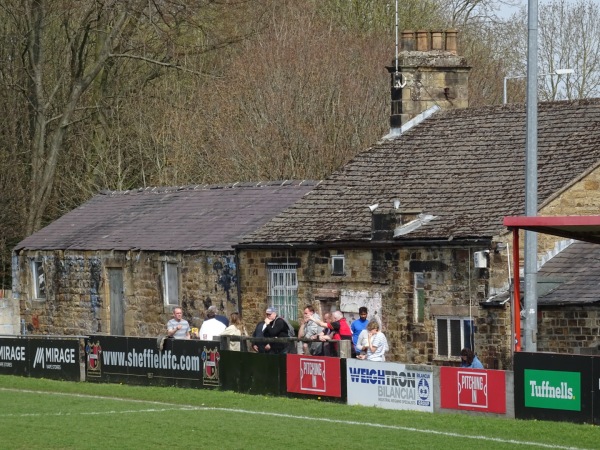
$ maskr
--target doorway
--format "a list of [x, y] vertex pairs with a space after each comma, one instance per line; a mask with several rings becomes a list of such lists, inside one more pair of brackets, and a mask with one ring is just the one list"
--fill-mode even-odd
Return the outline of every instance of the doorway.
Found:
[[120, 268], [108, 268], [109, 284], [110, 308], [110, 334], [121, 336], [125, 334], [124, 325], [124, 301], [123, 278], [123, 270]]

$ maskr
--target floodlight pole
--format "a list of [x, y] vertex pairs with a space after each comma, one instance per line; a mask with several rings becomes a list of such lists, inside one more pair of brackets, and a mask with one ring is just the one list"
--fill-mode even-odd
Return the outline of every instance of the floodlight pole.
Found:
[[[538, 0], [528, 0], [528, 45], [527, 78], [526, 132], [526, 162], [525, 185], [525, 216], [537, 216], [537, 139], [538, 129], [537, 125], [538, 89], [537, 63], [538, 53], [537, 47], [538, 39]], [[525, 336], [524, 342], [526, 352], [537, 352], [537, 233], [525, 230], [524, 264], [525, 284]]]

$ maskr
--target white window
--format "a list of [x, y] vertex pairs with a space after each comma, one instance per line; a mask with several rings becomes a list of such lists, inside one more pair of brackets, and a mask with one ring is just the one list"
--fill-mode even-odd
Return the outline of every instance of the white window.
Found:
[[424, 323], [425, 292], [424, 287], [424, 278], [423, 273], [414, 273], [413, 310], [414, 308], [414, 323]]
[[455, 357], [460, 357], [461, 350], [466, 347], [474, 349], [474, 326], [473, 322], [470, 318], [450, 317], [438, 317], [436, 320], [436, 350], [437, 356], [446, 358]]
[[332, 259], [332, 274], [335, 275], [344, 275], [345, 273], [345, 264], [344, 255], [333, 255], [331, 261]]
[[179, 276], [178, 265], [175, 263], [164, 262], [163, 266], [164, 294], [164, 301], [165, 305], [170, 306], [179, 305]]
[[282, 316], [290, 320], [297, 320], [298, 308], [298, 293], [297, 270], [297, 264], [293, 263], [289, 264], [268, 264], [268, 286], [269, 306], [272, 305], [278, 309], [278, 315]]
[[46, 299], [46, 288], [45, 275], [43, 261], [39, 260], [32, 260], [31, 263], [33, 293], [34, 299]]

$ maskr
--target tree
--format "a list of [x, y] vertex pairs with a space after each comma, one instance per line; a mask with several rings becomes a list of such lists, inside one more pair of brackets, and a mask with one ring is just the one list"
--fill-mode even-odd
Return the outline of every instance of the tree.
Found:
[[[600, 6], [593, 0], [579, 0], [575, 2], [564, 0], [556, 0], [542, 4], [539, 9], [538, 34], [538, 72], [541, 76], [539, 80], [539, 99], [545, 101], [552, 101], [566, 99], [572, 100], [600, 95]], [[513, 69], [504, 76], [526, 76], [527, 10], [523, 8], [507, 21], [515, 26], [509, 29], [498, 29], [499, 33], [513, 40], [515, 49], [518, 54], [514, 59]], [[525, 100], [526, 80], [523, 78], [518, 80], [512, 80], [508, 87], [509, 98], [513, 102]], [[573, 69], [574, 73], [566, 75], [553, 75], [557, 69]]]
[[600, 95], [600, 7], [597, 2], [589, 0], [580, 0], [574, 3], [563, 0], [555, 0], [540, 9], [539, 26], [539, 66], [544, 73], [553, 73], [558, 69], [573, 68], [575, 73], [560, 77], [556, 76], [546, 77], [540, 95], [543, 100], [555, 100], [563, 98], [574, 99], [592, 97]]
[[[27, 107], [18, 109], [19, 119], [28, 126], [27, 137], [21, 144], [28, 149], [25, 156], [29, 183], [25, 232], [29, 234], [41, 226], [55, 186], [57, 165], [65, 150], [67, 141], [78, 125], [102, 114], [108, 91], [114, 92], [115, 82], [120, 88], [119, 80], [133, 73], [137, 84], [125, 83], [130, 90], [138, 89], [156, 79], [165, 68], [191, 72], [185, 58], [194, 59], [211, 51], [221, 49], [252, 34], [260, 20], [261, 0], [178, 0], [170, 1], [124, 0], [86, 1], [64, 0], [2, 0], [0, 20], [7, 22], [5, 40], [11, 47], [7, 52], [16, 57], [0, 75], [5, 87], [19, 92]], [[135, 62], [141, 73], [137, 74], [130, 68]], [[239, 17], [243, 14], [247, 15], [244, 21]]]

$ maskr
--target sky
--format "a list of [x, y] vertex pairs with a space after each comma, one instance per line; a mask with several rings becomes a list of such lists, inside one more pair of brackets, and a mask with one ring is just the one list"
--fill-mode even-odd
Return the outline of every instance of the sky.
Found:
[[[500, 17], [506, 18], [510, 17], [513, 13], [517, 12], [521, 6], [527, 7], [530, 2], [527, 0], [518, 0], [518, 2], [512, 2], [518, 5], [514, 7], [510, 7], [503, 5], [499, 12]], [[538, 0], [538, 9], [540, 9], [543, 5], [551, 2], [551, 0]], [[565, 0], [569, 3], [574, 3], [578, 0]], [[593, 0], [594, 2], [598, 2], [599, 0]]]

